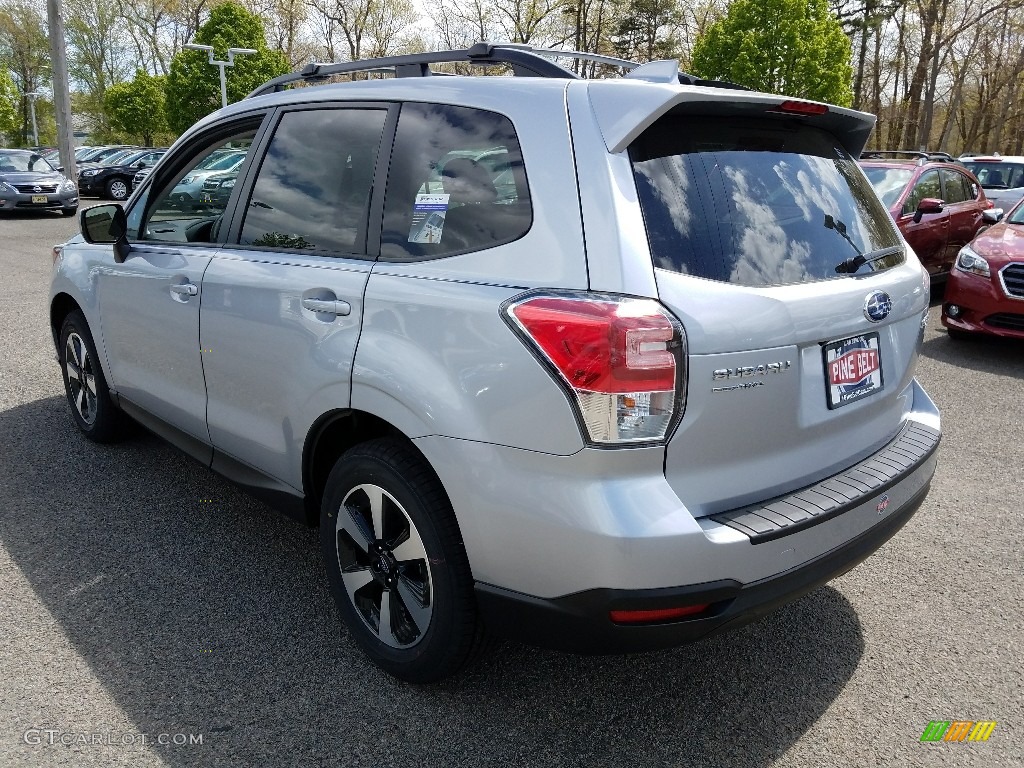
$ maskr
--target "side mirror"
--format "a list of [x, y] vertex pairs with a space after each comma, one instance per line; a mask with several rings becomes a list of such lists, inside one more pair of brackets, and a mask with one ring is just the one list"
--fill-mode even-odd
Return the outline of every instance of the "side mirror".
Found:
[[60, 167], [59, 165], [56, 169], [58, 172], [63, 173], [65, 170], [65, 168], [62, 164]]
[[990, 224], [998, 223], [1004, 216], [1004, 210], [1000, 208], [993, 208], [982, 211], [982, 217], [983, 221]]
[[130, 251], [130, 245], [127, 239], [127, 222], [126, 215], [122, 207], [116, 204], [97, 206], [83, 210], [80, 216], [81, 231], [84, 238], [89, 244], [112, 244], [114, 248], [114, 254], [115, 262], [122, 263]]
[[944, 209], [944, 201], [936, 198], [924, 198], [919, 203], [914, 216], [914, 223], [920, 222], [924, 214], [928, 214], [941, 213]]

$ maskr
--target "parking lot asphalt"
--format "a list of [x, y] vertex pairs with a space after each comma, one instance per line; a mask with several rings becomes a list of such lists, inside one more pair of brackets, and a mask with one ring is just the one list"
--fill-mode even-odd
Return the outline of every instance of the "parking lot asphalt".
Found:
[[[146, 432], [115, 446], [93, 446], [77, 434], [68, 414], [46, 317], [51, 246], [78, 230], [75, 218], [24, 216], [0, 219], [0, 668], [0, 766], [587, 766], [836, 766], [1024, 766], [1024, 607], [1024, 529], [1021, 497], [1024, 450], [1024, 344], [995, 341], [953, 342], [944, 335], [933, 305], [918, 376], [942, 411], [944, 436], [931, 495], [898, 536], [858, 568], [758, 623], [681, 649], [626, 657], [576, 657], [505, 642], [459, 678], [439, 686], [419, 687], [398, 683], [367, 663], [341, 627], [327, 589], [314, 532], [291, 523]], [[922, 732], [931, 720], [997, 721], [987, 743], [921, 743]]]

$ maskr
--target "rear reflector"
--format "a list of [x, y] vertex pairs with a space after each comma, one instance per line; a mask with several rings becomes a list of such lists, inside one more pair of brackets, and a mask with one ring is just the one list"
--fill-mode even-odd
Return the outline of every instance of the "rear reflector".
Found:
[[556, 379], [570, 390], [590, 441], [607, 444], [665, 440], [680, 413], [683, 375], [682, 327], [657, 301], [608, 294], [536, 292], [507, 306], [505, 316], [524, 341], [538, 353]]
[[829, 110], [828, 105], [792, 100], [787, 100], [774, 109], [778, 111], [795, 114], [816, 115], [826, 114]]
[[697, 604], [699, 605], [684, 606], [671, 608], [647, 610], [614, 610], [609, 613], [612, 622], [620, 624], [634, 624], [663, 622], [687, 617], [702, 613], [708, 608], [710, 604]]

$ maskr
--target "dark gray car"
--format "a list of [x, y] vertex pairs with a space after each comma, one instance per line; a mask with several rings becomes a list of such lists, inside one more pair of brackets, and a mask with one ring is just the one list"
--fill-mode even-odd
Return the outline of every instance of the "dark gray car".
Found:
[[76, 214], [79, 198], [77, 185], [68, 179], [40, 155], [27, 150], [9, 149], [0, 149], [0, 211], [36, 209], [41, 210], [59, 210], [63, 215], [70, 216]]

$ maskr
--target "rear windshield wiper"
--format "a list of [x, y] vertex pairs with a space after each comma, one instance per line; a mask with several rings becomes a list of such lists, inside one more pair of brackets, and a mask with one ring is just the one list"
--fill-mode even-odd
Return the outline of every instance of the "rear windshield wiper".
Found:
[[861, 266], [878, 261], [892, 255], [902, 252], [902, 246], [892, 246], [864, 254], [859, 254], [848, 259], [836, 265], [835, 270], [837, 273], [846, 274], [856, 273]]

